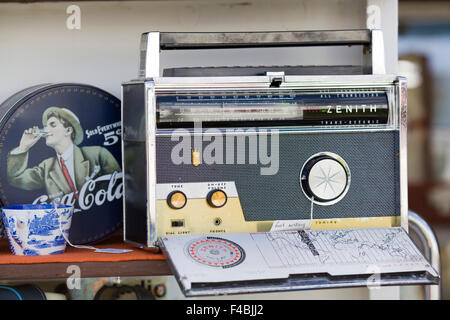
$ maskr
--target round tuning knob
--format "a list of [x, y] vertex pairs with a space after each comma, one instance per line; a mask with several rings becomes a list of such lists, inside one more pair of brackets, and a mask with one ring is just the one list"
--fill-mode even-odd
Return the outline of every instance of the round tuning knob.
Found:
[[332, 205], [343, 199], [349, 189], [350, 183], [350, 171], [347, 164], [339, 155], [331, 153], [319, 153], [309, 158], [304, 164], [301, 170], [300, 180], [302, 189], [305, 195], [316, 204], [325, 205]]
[[179, 191], [172, 191], [167, 197], [167, 203], [171, 209], [181, 209], [185, 206], [187, 202], [187, 198], [185, 194], [183, 192]]
[[225, 192], [224, 191], [219, 189], [215, 189], [215, 190], [210, 191], [207, 195], [206, 199], [209, 205], [214, 208], [218, 208], [222, 207], [226, 204], [227, 200], [227, 196]]

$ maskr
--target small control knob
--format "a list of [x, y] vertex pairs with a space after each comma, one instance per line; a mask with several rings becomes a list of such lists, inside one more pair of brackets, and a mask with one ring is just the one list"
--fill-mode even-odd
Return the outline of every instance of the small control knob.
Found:
[[214, 189], [216, 190], [213, 190], [208, 193], [206, 198], [209, 205], [214, 208], [218, 208], [222, 207], [226, 204], [227, 200], [227, 196], [225, 192], [224, 191], [219, 189]]
[[348, 166], [344, 160], [338, 155], [331, 153], [320, 153], [313, 156], [306, 161], [301, 171], [301, 186], [305, 194], [309, 199], [313, 199], [315, 204], [328, 205], [335, 204], [343, 198], [347, 192], [350, 184], [350, 171]]
[[185, 194], [183, 192], [179, 191], [172, 191], [167, 197], [167, 203], [171, 209], [181, 209], [185, 206], [187, 202], [187, 198]]

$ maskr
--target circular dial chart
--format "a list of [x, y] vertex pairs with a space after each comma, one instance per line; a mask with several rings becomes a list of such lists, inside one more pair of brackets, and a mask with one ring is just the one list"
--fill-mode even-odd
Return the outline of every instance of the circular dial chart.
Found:
[[237, 244], [229, 240], [217, 237], [208, 237], [199, 238], [192, 241], [188, 244], [186, 249], [189, 256], [195, 261], [204, 265], [212, 267], [230, 268], [236, 266], [244, 261], [245, 257], [245, 251]]

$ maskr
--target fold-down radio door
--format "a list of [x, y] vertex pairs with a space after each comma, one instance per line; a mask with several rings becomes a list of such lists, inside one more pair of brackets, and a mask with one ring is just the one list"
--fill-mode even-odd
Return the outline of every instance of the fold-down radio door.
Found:
[[402, 227], [387, 228], [332, 230], [310, 230], [246, 233], [217, 235], [201, 235], [160, 237], [159, 242], [164, 252], [182, 290], [186, 296], [197, 296], [253, 293], [364, 286], [438, 284], [439, 275], [416, 247]]

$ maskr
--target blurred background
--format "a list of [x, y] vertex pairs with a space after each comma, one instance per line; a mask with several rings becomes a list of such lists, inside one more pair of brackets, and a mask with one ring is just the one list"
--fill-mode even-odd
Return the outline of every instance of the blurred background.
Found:
[[398, 50], [399, 56], [398, 73], [407, 77], [408, 81], [408, 161], [409, 205], [410, 209], [420, 214], [433, 228], [438, 238], [440, 246], [442, 269], [442, 299], [450, 299], [450, 58], [450, 1], [417, 1], [399, 0], [399, 19]]
[[[0, 1], [0, 103], [22, 88], [42, 83], [67, 81], [92, 84], [106, 90], [120, 98], [120, 84], [137, 76], [140, 33], [153, 30], [170, 31], [228, 31], [361, 29], [369, 27], [381, 28], [384, 32], [387, 71], [408, 77], [408, 152], [409, 206], [429, 223], [438, 237], [441, 255], [442, 299], [450, 299], [450, 58], [450, 1], [386, 0], [215, 0], [88, 1]], [[83, 279], [83, 291], [67, 292], [62, 280], [36, 282], [47, 292], [56, 292], [55, 298], [91, 299], [102, 285], [130, 284], [150, 288], [154, 296], [161, 299], [179, 299], [183, 298], [173, 277], [108, 279], [107, 278]], [[347, 299], [388, 298], [419, 299], [424, 297], [422, 288], [406, 288], [400, 296], [395, 290], [371, 293], [365, 288], [287, 293], [282, 295], [246, 296], [241, 298], [300, 299]], [[303, 64], [314, 64], [316, 59], [338, 59], [344, 65], [361, 58], [359, 54], [330, 51], [322, 55], [315, 51], [301, 55]], [[74, 3], [81, 9], [81, 28], [75, 30], [67, 28], [68, 13], [66, 9]], [[299, 54], [277, 52], [277, 57], [294, 65], [299, 59]], [[262, 63], [251, 54], [239, 62], [245, 64], [249, 62]], [[185, 66], [188, 56], [171, 59]], [[20, 279], [8, 283], [19, 284], [27, 279]], [[367, 10], [374, 6], [379, 9], [379, 13]]]

